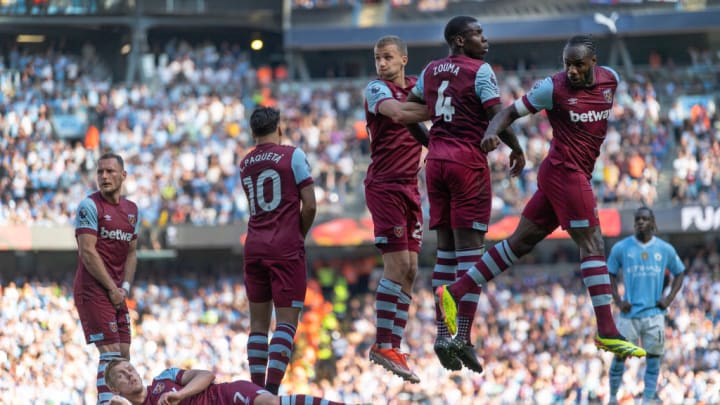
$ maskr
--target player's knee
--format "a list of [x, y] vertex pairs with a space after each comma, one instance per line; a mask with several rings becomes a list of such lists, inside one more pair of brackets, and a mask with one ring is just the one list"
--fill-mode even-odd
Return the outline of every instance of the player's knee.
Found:
[[252, 405], [280, 405], [280, 398], [274, 394], [268, 393], [263, 393], [254, 398]]
[[[126, 351], [129, 352], [129, 349], [125, 351], [122, 350], [121, 345], [120, 343], [109, 343], [111, 344], [98, 345], [97, 348], [100, 353], [109, 353], [107, 352], [119, 353], [124, 357], [126, 357]], [[129, 353], [127, 354], [129, 357]]]
[[403, 275], [403, 285], [410, 285], [410, 286], [414, 283], [417, 273], [417, 267], [411, 265], [406, 268], [406, 269]]

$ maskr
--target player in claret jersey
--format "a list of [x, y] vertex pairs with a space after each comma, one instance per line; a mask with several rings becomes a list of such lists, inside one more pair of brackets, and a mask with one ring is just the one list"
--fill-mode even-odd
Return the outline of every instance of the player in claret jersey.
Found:
[[[430, 228], [437, 232], [437, 256], [432, 281], [434, 287], [452, 282], [480, 258], [484, 252], [484, 239], [490, 219], [492, 194], [490, 172], [486, 154], [480, 147], [480, 141], [489, 135], [484, 132], [490, 119], [501, 110], [499, 89], [493, 69], [484, 60], [489, 48], [482, 26], [475, 18], [468, 16], [453, 17], [446, 25], [443, 35], [451, 51], [448, 57], [431, 62], [426, 66], [404, 105], [409, 109], [408, 116], [399, 116], [399, 122], [415, 122], [419, 119], [431, 119], [426, 170], [426, 178], [430, 208]], [[482, 372], [482, 367], [474, 351], [470, 334], [481, 288], [476, 286], [473, 291], [463, 297], [459, 309], [460, 326], [454, 339], [443, 323], [438, 302], [436, 303], [437, 333], [434, 349], [442, 365], [449, 370], [457, 370], [464, 366], [478, 373]], [[511, 148], [511, 176], [520, 174], [525, 164], [523, 152], [513, 132], [509, 129], [496, 135]], [[414, 117], [414, 105], [423, 107], [424, 116]]]
[[121, 196], [123, 183], [127, 175], [122, 157], [111, 152], [101, 156], [97, 163], [97, 182], [99, 190], [82, 200], [77, 209], [75, 231], [78, 247], [78, 263], [74, 283], [74, 300], [87, 343], [95, 344], [100, 354], [97, 376], [98, 404], [105, 405], [111, 396], [103, 378], [105, 366], [112, 358], [129, 356], [131, 338], [130, 327], [130, 317], [125, 299], [129, 295], [137, 264], [136, 247], [139, 224], [137, 204]]
[[[239, 165], [241, 181], [247, 197], [250, 214], [247, 237], [244, 249], [245, 284], [250, 305], [250, 333], [248, 341], [248, 357], [252, 382], [276, 394], [292, 355], [295, 334], [307, 287], [304, 239], [314, 220], [316, 205], [313, 183], [305, 153], [301, 149], [281, 144], [280, 112], [272, 108], [260, 107], [251, 113], [250, 124], [257, 146], [243, 158]], [[276, 326], [271, 340], [268, 344], [268, 335], [274, 306], [276, 316]]]
[[278, 396], [249, 381], [240, 380], [224, 383], [213, 383], [215, 376], [212, 372], [204, 370], [186, 370], [175, 368], [167, 369], [153, 379], [152, 384], [146, 387], [134, 366], [124, 359], [112, 360], [108, 365], [106, 373], [107, 384], [113, 393], [123, 398], [114, 397], [109, 405], [125, 405], [124, 399], [135, 405], [344, 405], [340, 403], [307, 395], [288, 395]]
[[589, 36], [573, 36], [566, 44], [563, 51], [565, 70], [539, 81], [531, 91], [495, 116], [490, 123], [482, 147], [486, 152], [497, 148], [498, 141], [491, 136], [506, 128], [519, 117], [545, 109], [554, 132], [549, 153], [540, 166], [537, 179], [538, 189], [524, 209], [519, 225], [511, 236], [492, 248], [459, 280], [448, 286], [441, 286], [436, 289], [436, 298], [441, 301], [445, 322], [452, 331], [456, 326], [457, 303], [472, 289], [488, 282], [507, 269], [520, 257], [528, 253], [559, 225], [568, 232], [579, 248], [581, 261], [581, 275], [590, 295], [596, 318], [598, 330], [595, 342], [598, 347], [622, 356], [645, 356], [646, 351], [626, 340], [618, 331], [611, 312], [612, 291], [604, 251], [604, 243], [600, 229], [595, 197], [590, 182], [591, 174], [606, 134], [607, 124], [619, 78], [614, 70], [596, 65], [595, 45]]
[[[365, 115], [371, 143], [371, 160], [365, 181], [366, 204], [372, 216], [376, 245], [382, 253], [384, 265], [383, 277], [379, 282], [376, 293], [376, 341], [369, 353], [370, 360], [413, 383], [419, 382], [417, 375], [412, 372], [400, 347], [407, 321], [422, 239], [422, 214], [418, 184], [418, 177], [422, 148], [409, 129], [392, 119], [400, 112], [402, 102], [416, 82], [416, 77], [406, 76], [404, 69], [407, 62], [407, 45], [397, 36], [385, 36], [378, 40], [374, 48], [375, 62], [378, 78], [368, 83], [365, 90]], [[412, 124], [412, 131], [420, 137], [422, 142], [427, 136], [420, 124]]]

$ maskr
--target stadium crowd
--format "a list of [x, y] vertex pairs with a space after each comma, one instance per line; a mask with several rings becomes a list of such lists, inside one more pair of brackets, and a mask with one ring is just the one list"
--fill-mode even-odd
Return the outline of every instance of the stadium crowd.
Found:
[[[441, 368], [431, 348], [435, 325], [428, 271], [423, 271], [411, 309], [404, 347], [423, 382], [416, 385], [407, 384], [366, 361], [374, 336], [373, 290], [375, 277], [360, 288], [323, 290], [316, 280], [310, 284], [293, 360], [280, 391], [306, 393], [349, 402], [381, 404], [583, 404], [608, 402], [608, 368], [612, 355], [597, 352], [592, 340], [592, 319], [588, 299], [577, 274], [538, 270], [545, 264], [527, 264], [510, 277], [504, 276], [484, 292], [473, 329], [476, 347], [487, 369], [482, 376], [465, 371], [451, 373]], [[146, 380], [170, 365], [212, 369], [222, 382], [234, 378], [249, 378], [246, 349], [249, 328], [248, 305], [241, 279], [229, 273], [210, 277], [205, 273], [173, 271], [174, 278], [149, 276], [140, 272], [130, 302], [134, 328], [131, 356]], [[85, 343], [73, 305], [69, 280], [0, 279], [0, 396], [7, 405], [30, 404], [78, 405], [95, 403], [95, 368], [97, 352]], [[663, 404], [720, 404], [720, 264], [718, 246], [716, 241], [690, 252], [684, 260], [688, 270], [683, 289], [671, 307], [666, 335], [667, 343], [659, 383]], [[628, 361], [620, 402], [629, 404], [642, 393], [642, 359]], [[562, 269], [563, 262], [551, 266]]]
[[[149, 83], [127, 87], [110, 83], [104, 65], [90, 45], [84, 46], [81, 55], [70, 55], [58, 45], [39, 53], [12, 47], [5, 50], [0, 71], [0, 224], [71, 224], [77, 203], [94, 185], [94, 161], [101, 150], [112, 149], [124, 156], [128, 164], [127, 196], [138, 203], [143, 224], [148, 227], [177, 223], [204, 225], [226, 224], [247, 219], [246, 203], [234, 165], [252, 146], [245, 113], [258, 104], [277, 105], [283, 112], [286, 139], [306, 151], [313, 171], [320, 212], [336, 213], [362, 209], [362, 181], [370, 150], [363, 115], [362, 81], [289, 82], [285, 68], [254, 67], [238, 44], [191, 44], [172, 39], [158, 52], [156, 73]], [[716, 78], [704, 83], [677, 79], [679, 74], [659, 75], [651, 71], [629, 77], [620, 84], [606, 143], [592, 179], [602, 206], [615, 206], [642, 201], [650, 205], [672, 198], [675, 203], [703, 202], [717, 205], [720, 180], [720, 119], [714, 103], [685, 106], [668, 104], [667, 100], [688, 93], [711, 93], [719, 88]], [[539, 114], [518, 123], [527, 157], [527, 168], [519, 180], [511, 180], [507, 174], [507, 151], [503, 148], [492, 154], [496, 215], [519, 211], [536, 187], [536, 171], [552, 136], [547, 119]], [[539, 72], [507, 72], [497, 69], [504, 103], [509, 103], [542, 76]], [[58, 118], [70, 116], [89, 125], [81, 131], [61, 134]]]

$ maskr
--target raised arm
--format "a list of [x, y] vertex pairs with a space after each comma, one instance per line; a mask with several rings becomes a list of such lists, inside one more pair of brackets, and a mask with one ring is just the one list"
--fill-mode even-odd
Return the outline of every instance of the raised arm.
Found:
[[215, 376], [212, 372], [205, 370], [188, 370], [183, 373], [180, 383], [183, 387], [181, 390], [174, 392], [168, 392], [163, 394], [158, 401], [158, 405], [177, 405], [180, 401], [193, 396], [205, 390], [213, 383]]
[[394, 99], [389, 99], [385, 100], [379, 105], [378, 110], [381, 114], [392, 119], [394, 121], [403, 124], [410, 124], [419, 123], [431, 119], [426, 105], [414, 99], [413, 93], [409, 94], [406, 102], [401, 102]]
[[510, 126], [520, 115], [513, 105], [501, 109], [500, 104], [495, 104], [489, 108], [488, 114], [492, 117], [481, 143], [481, 149], [487, 153], [497, 148], [500, 140], [511, 148], [510, 161], [511, 166], [510, 168], [512, 176], [519, 176], [524, 168], [525, 164], [525, 159], [523, 150], [519, 143], [516, 135]]

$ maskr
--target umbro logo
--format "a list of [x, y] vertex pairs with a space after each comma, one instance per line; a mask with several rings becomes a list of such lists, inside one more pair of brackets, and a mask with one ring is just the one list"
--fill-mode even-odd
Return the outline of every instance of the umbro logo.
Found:
[[568, 104], [571, 105], [576, 105], [578, 101], [578, 99], [576, 98], [569, 98], [567, 101]]
[[105, 219], [103, 220], [110, 221], [112, 220], [112, 217], [110, 215], [106, 214], [105, 214], [103, 218]]

